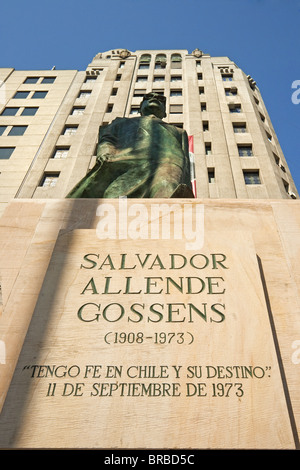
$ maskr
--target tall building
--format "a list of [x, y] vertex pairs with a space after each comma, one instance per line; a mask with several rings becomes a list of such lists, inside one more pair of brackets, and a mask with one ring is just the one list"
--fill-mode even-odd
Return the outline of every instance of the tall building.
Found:
[[[197, 49], [190, 53], [185, 50], [113, 50], [97, 54], [85, 70], [0, 70], [0, 216], [0, 449], [97, 449], [115, 453], [117, 449], [166, 450], [168, 461], [170, 450], [184, 449], [184, 455], [199, 449], [300, 449], [300, 262], [300, 200], [256, 82], [227, 57], [211, 57]], [[95, 165], [99, 128], [119, 117], [127, 117], [132, 128], [144, 94], [153, 90], [166, 96], [167, 115], [165, 121], [185, 129], [188, 134], [194, 199], [67, 198], [68, 193]]]
[[0, 69], [0, 77], [2, 84], [0, 98], [0, 212], [12, 198], [64, 198], [68, 192], [88, 171], [95, 164], [95, 159], [99, 127], [107, 124], [117, 117], [129, 117], [137, 115], [143, 94], [153, 90], [164, 94], [167, 99], [167, 121], [186, 130], [190, 139], [192, 166], [192, 178], [197, 198], [279, 199], [297, 198], [298, 194], [287, 164], [259, 90], [254, 80], [227, 57], [213, 57], [197, 49], [190, 53], [186, 50], [141, 50], [134, 52], [123, 50], [112, 50], [96, 55], [85, 71], [67, 70], [32, 70], [20, 71], [8, 68]]

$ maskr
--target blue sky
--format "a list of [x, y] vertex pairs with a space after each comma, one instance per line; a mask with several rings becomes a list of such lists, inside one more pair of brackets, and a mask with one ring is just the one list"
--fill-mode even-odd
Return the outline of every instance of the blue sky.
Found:
[[[140, 49], [187, 49], [190, 53], [196, 47], [213, 56], [228, 56], [257, 82], [297, 187], [300, 192], [300, 104], [292, 103], [292, 83], [300, 78], [300, 0], [126, 0], [87, 0], [83, 1], [75, 0], [10, 0], [1, 5], [0, 30], [0, 67], [13, 67], [20, 70], [33, 69], [49, 69], [55, 65], [57, 69], [67, 69], [84, 70], [96, 53], [115, 48], [126, 48], [132, 51]], [[297, 96], [300, 102], [300, 92]]]

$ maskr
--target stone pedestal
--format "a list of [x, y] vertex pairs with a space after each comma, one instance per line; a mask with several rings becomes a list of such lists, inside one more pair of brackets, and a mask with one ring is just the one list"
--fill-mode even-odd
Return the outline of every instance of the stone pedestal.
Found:
[[174, 449], [296, 449], [299, 441], [300, 409], [299, 404], [300, 368], [300, 314], [299, 293], [300, 207], [298, 201], [176, 200], [14, 200], [7, 208], [1, 220], [1, 258], [2, 314], [0, 318], [0, 389], [1, 395], [0, 448]]

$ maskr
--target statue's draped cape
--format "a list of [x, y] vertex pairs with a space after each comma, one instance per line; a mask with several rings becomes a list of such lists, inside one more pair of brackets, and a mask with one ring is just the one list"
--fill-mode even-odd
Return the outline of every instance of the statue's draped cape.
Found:
[[120, 197], [141, 198], [193, 197], [190, 179], [190, 169], [188, 145], [188, 138], [186, 132], [153, 116], [143, 116], [134, 118], [117, 118], [109, 125], [100, 128], [97, 152], [97, 163], [88, 173], [72, 190], [67, 197], [72, 198], [116, 198]]

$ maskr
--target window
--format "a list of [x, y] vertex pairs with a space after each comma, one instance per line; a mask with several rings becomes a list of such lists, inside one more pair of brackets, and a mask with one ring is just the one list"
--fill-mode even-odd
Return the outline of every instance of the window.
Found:
[[286, 180], [282, 179], [283, 185], [286, 192], [289, 193], [289, 184]]
[[279, 157], [273, 152], [273, 155], [276, 165], [278, 165], [283, 172], [286, 172], [286, 170], [284, 166], [281, 162]]
[[74, 135], [77, 131], [78, 126], [66, 126], [64, 130], [63, 135]]
[[78, 96], [79, 99], [86, 99], [90, 97], [91, 93], [91, 91], [81, 91]]
[[84, 113], [85, 107], [74, 107], [71, 114], [71, 115], [75, 116], [73, 115], [82, 115]]
[[120, 68], [124, 68], [125, 66], [125, 62], [123, 61], [121, 61], [119, 67]]
[[151, 59], [151, 55], [149, 54], [143, 54], [140, 59], [140, 63], [150, 63]]
[[58, 172], [55, 172], [51, 173], [45, 173], [40, 184], [40, 186], [45, 187], [52, 187], [56, 186], [57, 181], [60, 173]]
[[208, 121], [203, 121], [202, 125], [203, 127], [203, 131], [208, 131], [209, 129], [209, 125]]
[[182, 76], [178, 75], [179, 76], [171, 76], [171, 82], [175, 82], [180, 81], [182, 80]]
[[166, 55], [164, 54], [157, 54], [155, 60], [155, 69], [162, 69], [166, 67]]
[[34, 99], [41, 99], [45, 98], [48, 92], [49, 91], [35, 91], [32, 97]]
[[8, 107], [6, 108], [5, 108], [1, 114], [3, 116], [12, 116], [16, 115], [16, 114], [20, 108], [16, 107]]
[[113, 104], [108, 104], [106, 111], [108, 113], [112, 112], [113, 108]]
[[164, 81], [165, 77], [164, 79], [164, 76], [158, 76], [154, 77], [154, 82], [159, 82]]
[[214, 183], [215, 181], [215, 169], [213, 168], [209, 168], [208, 171], [208, 182], [210, 183]]
[[261, 184], [259, 173], [259, 170], [244, 170], [243, 172], [244, 176], [245, 184]]
[[56, 78], [57, 77], [44, 77], [41, 83], [44, 84], [50, 84], [54, 83], [54, 82]]
[[206, 111], [207, 110], [206, 103], [201, 103], [201, 112]]
[[266, 135], [268, 140], [271, 142], [272, 142], [272, 137], [266, 130]]
[[177, 53], [178, 54], [174, 53], [176, 54], [172, 54], [171, 59], [171, 68], [174, 69], [180, 69], [182, 66], [182, 59], [181, 55]]
[[204, 94], [204, 87], [199, 87], [199, 92], [200, 96], [202, 94]]
[[246, 156], [253, 156], [252, 147], [252, 145], [250, 144], [248, 145], [238, 145], [238, 150], [239, 156], [243, 157]]
[[265, 117], [260, 113], [259, 114], [262, 121], [263, 123], [265, 121]]
[[148, 64], [143, 63], [139, 65], [139, 68], [140, 70], [145, 69], [149, 69], [149, 64]]
[[40, 77], [27, 77], [25, 81], [24, 80], [24, 84], [33, 84], [37, 83]]
[[111, 95], [114, 96], [116, 96], [118, 91], [118, 88], [113, 88], [112, 91]]
[[280, 165], [280, 159], [273, 151], [273, 156], [275, 161], [278, 166]]
[[182, 90], [172, 90], [170, 91], [170, 95], [171, 97], [176, 96], [182, 96]]
[[241, 106], [240, 104], [232, 105], [233, 104], [229, 105], [229, 109], [230, 113], [241, 113]]
[[16, 92], [13, 98], [14, 99], [26, 99], [28, 97], [29, 93], [29, 91], [20, 91]]
[[245, 133], [247, 132], [246, 127], [246, 123], [233, 123], [233, 127], [234, 133]]
[[223, 74], [222, 76], [222, 80], [225, 81], [232, 81], [233, 79], [233, 75], [231, 74]]
[[122, 76], [121, 74], [117, 74], [116, 79], [116, 81], [120, 81]]
[[9, 159], [15, 149], [15, 147], [0, 147], [0, 159]]
[[25, 132], [27, 128], [27, 126], [13, 126], [8, 134], [10, 136], [22, 136]]
[[212, 148], [211, 143], [205, 143], [205, 154], [207, 155], [211, 155], [212, 153]]
[[8, 126], [2, 126], [1, 124], [0, 129], [0, 136], [3, 135], [3, 134], [5, 131], [7, 127]]
[[197, 76], [198, 80], [202, 80], [203, 78], [203, 77], [202, 73], [198, 73]]
[[93, 83], [97, 80], [97, 76], [90, 76], [86, 77], [84, 84], [85, 83]]
[[183, 110], [183, 105], [170, 105], [170, 114], [182, 114]]
[[31, 116], [35, 115], [39, 108], [37, 107], [25, 107], [22, 112], [21, 115], [24, 116]]
[[147, 81], [147, 76], [138, 76], [136, 81], [139, 82], [143, 82]]
[[133, 115], [139, 114], [139, 107], [132, 106], [130, 110], [130, 114]]
[[52, 158], [57, 159], [66, 158], [68, 154], [69, 150], [69, 147], [60, 147], [62, 148], [57, 148], [54, 152]]
[[227, 88], [229, 89], [225, 89], [225, 95], [228, 96], [236, 96], [237, 94], [237, 89], [233, 88]]

